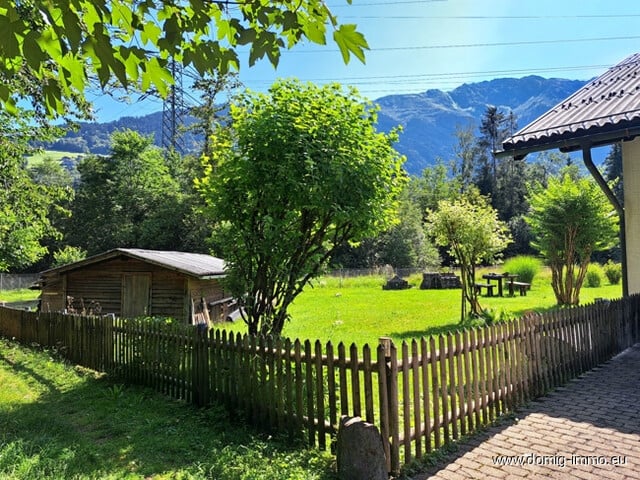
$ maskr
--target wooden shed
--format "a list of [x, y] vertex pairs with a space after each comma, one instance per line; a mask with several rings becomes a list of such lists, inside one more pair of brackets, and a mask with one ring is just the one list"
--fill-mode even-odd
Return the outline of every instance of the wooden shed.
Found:
[[113, 314], [119, 317], [134, 317], [144, 315], [170, 317], [194, 324], [196, 317], [201, 318], [205, 306], [205, 318], [208, 313], [214, 321], [222, 316], [222, 306], [231, 299], [226, 297], [219, 280], [224, 277], [224, 260], [209, 255], [171, 251], [161, 251], [125, 248], [118, 248], [77, 262], [42, 272], [40, 281], [42, 290], [40, 307], [41, 311], [65, 311], [69, 313]]

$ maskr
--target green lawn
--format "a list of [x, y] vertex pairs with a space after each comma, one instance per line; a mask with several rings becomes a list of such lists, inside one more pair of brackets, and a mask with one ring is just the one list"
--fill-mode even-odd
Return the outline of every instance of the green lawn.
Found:
[[[421, 274], [410, 277], [411, 289], [398, 291], [382, 290], [385, 279], [381, 276], [347, 278], [323, 277], [317, 280], [296, 299], [290, 310], [291, 320], [285, 327], [283, 335], [293, 338], [338, 342], [377, 345], [379, 336], [391, 336], [396, 342], [451, 330], [457, 328], [460, 314], [460, 290], [419, 290]], [[503, 312], [510, 317], [518, 317], [529, 311], [541, 311], [554, 308], [556, 302], [550, 283], [550, 272], [544, 271], [535, 278], [531, 289], [525, 297], [481, 297], [481, 305], [499, 314]], [[621, 285], [606, 285], [596, 288], [583, 287], [580, 296], [582, 303], [592, 302], [596, 298], [620, 298], [622, 293]], [[25, 289], [20, 291], [0, 291], [0, 300], [6, 302], [23, 302], [37, 298], [39, 291]], [[225, 324], [224, 328], [237, 332], [245, 332], [246, 328], [242, 320], [232, 324]], [[20, 307], [27, 304], [17, 303]]]
[[49, 150], [44, 150], [28, 157], [27, 161], [31, 165], [37, 164], [42, 162], [46, 158], [50, 158], [54, 160], [60, 160], [66, 157], [74, 159], [74, 158], [87, 156], [84, 153], [70, 152], [55, 151]]
[[306, 480], [335, 478], [332, 458], [329, 454], [307, 449], [258, 433], [244, 426], [240, 418], [229, 420], [226, 412], [216, 409], [199, 409], [164, 397], [149, 390], [114, 384], [92, 371], [67, 365], [50, 352], [31, 350], [0, 338], [0, 478], [8, 480], [29, 479], [154, 479], [235, 479], [258, 480], [287, 479]]
[[[407, 290], [394, 291], [381, 289], [386, 280], [382, 277], [364, 277], [345, 279], [325, 276], [315, 282], [313, 288], [306, 288], [290, 308], [291, 320], [285, 327], [283, 335], [294, 338], [351, 343], [377, 345], [379, 336], [389, 336], [398, 341], [429, 335], [457, 328], [460, 315], [461, 290], [419, 290], [421, 275], [416, 275], [409, 279], [413, 287]], [[525, 297], [481, 297], [481, 305], [498, 313], [504, 312], [510, 317], [518, 317], [529, 311], [540, 311], [553, 308], [556, 302], [549, 280], [550, 272], [545, 271], [535, 278], [531, 289]], [[598, 288], [583, 288], [580, 295], [582, 303], [588, 303], [597, 298], [620, 298], [622, 293], [621, 285], [605, 285]], [[246, 331], [242, 321], [224, 327], [235, 331]]]

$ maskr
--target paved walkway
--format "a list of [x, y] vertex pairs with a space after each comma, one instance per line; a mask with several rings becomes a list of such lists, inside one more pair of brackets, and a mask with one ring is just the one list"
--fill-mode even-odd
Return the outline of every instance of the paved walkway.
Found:
[[531, 403], [516, 413], [517, 419], [491, 428], [485, 433], [479, 434], [463, 445], [453, 454], [424, 474], [415, 476], [413, 480], [440, 479], [452, 480], [471, 479], [544, 479], [548, 478], [567, 479], [574, 478], [587, 480], [608, 479], [619, 480], [640, 479], [640, 343], [600, 367], [573, 381], [549, 395]]

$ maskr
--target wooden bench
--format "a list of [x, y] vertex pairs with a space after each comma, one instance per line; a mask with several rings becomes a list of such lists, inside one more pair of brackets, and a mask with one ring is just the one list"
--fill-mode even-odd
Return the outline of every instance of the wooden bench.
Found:
[[531, 285], [530, 283], [520, 282], [514, 281], [509, 283], [509, 292], [512, 297], [515, 294], [514, 291], [516, 288], [519, 290], [520, 296], [526, 296], [526, 291], [530, 289]]
[[486, 289], [486, 294], [489, 298], [493, 296], [493, 290], [495, 286], [495, 285], [487, 283], [475, 283], [474, 286], [476, 293], [481, 294], [483, 288]]

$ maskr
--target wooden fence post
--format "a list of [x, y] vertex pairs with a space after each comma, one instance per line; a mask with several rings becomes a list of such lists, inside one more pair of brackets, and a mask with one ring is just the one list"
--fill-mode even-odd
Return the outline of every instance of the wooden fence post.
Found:
[[387, 414], [389, 426], [388, 434], [385, 438], [387, 439], [391, 438], [389, 449], [390, 472], [395, 474], [399, 472], [400, 465], [399, 452], [399, 427], [398, 378], [398, 373], [397, 350], [390, 337], [381, 337], [379, 340], [380, 345], [383, 349], [385, 357], [385, 368], [386, 386], [388, 406]]
[[390, 346], [391, 340], [387, 338], [380, 338], [379, 345], [377, 351], [378, 380], [380, 431], [382, 437], [387, 466], [387, 471], [391, 472], [391, 464], [390, 445], [389, 440], [390, 436], [389, 427], [389, 412], [388, 389], [387, 381], [390, 358]]

